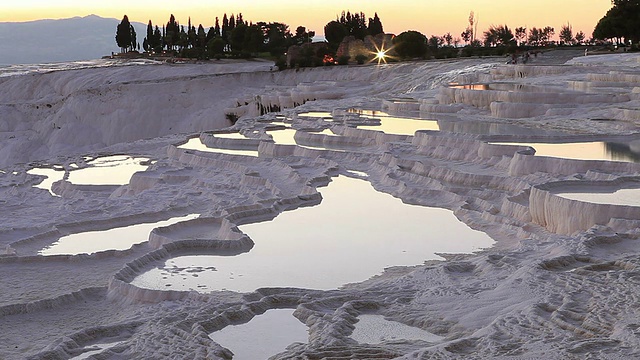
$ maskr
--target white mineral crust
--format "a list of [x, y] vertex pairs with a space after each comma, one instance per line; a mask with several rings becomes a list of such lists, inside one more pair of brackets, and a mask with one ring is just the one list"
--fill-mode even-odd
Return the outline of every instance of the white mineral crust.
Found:
[[[0, 78], [0, 313], [0, 359], [68, 359], [93, 350], [99, 359], [230, 359], [231, 353], [207, 335], [228, 325], [243, 323], [272, 308], [290, 308], [309, 329], [309, 342], [292, 344], [274, 359], [341, 359], [395, 358], [614, 359], [640, 357], [639, 260], [639, 207], [591, 204], [556, 196], [553, 183], [570, 192], [574, 183], [611, 186], [637, 182], [640, 163], [574, 160], [535, 156], [528, 146], [488, 144], [493, 141], [544, 141], [541, 130], [564, 134], [573, 141], [603, 136], [625, 136], [637, 133], [640, 116], [640, 55], [630, 53], [569, 58], [580, 53], [569, 50], [541, 54], [526, 65], [504, 65], [504, 59], [493, 58], [271, 71], [271, 63], [256, 61], [174, 65], [156, 64], [57, 71]], [[366, 176], [375, 188], [412, 204], [447, 208], [473, 229], [484, 231], [496, 241], [493, 247], [472, 254], [442, 255], [446, 259], [412, 267], [393, 267], [366, 281], [327, 291], [292, 288], [263, 288], [251, 293], [178, 291], [137, 287], [132, 280], [158, 264], [182, 254], [250, 252], [254, 242], [239, 230], [237, 225], [274, 218], [278, 213], [320, 202], [318, 188], [337, 175]], [[149, 240], [125, 250], [108, 250], [91, 254], [42, 256], [37, 253], [65, 235], [164, 220], [196, 213], [201, 217], [151, 231]], [[44, 177], [26, 172], [35, 167], [70, 169], [87, 166], [85, 157], [125, 155], [152, 159], [148, 170], [134, 174], [127, 185], [73, 185], [64, 177], [48, 189], [36, 188]], [[517, 135], [427, 131], [398, 136], [354, 127], [372, 120], [346, 111], [352, 107], [376, 110], [421, 112], [421, 117], [441, 122], [440, 129], [484, 130], [515, 125], [530, 129]], [[437, 335], [434, 342], [410, 339], [369, 344], [355, 342], [350, 336], [359, 314], [375, 314]], [[300, 130], [295, 139], [306, 146], [274, 144], [265, 130], [271, 120]], [[258, 157], [189, 150], [179, 146], [198, 136], [206, 146], [257, 151]], [[516, 84], [515, 89], [479, 90], [448, 88], [449, 82]], [[231, 126], [227, 113], [240, 117], [230, 132], [242, 131], [247, 140], [211, 136], [208, 132]], [[333, 121], [297, 115], [308, 111], [334, 113]]]

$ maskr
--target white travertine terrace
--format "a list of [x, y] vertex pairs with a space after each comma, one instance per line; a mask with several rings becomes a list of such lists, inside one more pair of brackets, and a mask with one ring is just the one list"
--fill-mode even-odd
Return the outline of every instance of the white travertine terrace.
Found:
[[[625, 185], [637, 185], [637, 180], [628, 181], [622, 177], [611, 181], [564, 181], [544, 184], [532, 187], [529, 201], [532, 220], [537, 223], [556, 233], [570, 235], [577, 231], [585, 231], [596, 225], [608, 225], [612, 230], [623, 232], [628, 230], [632, 223], [634, 228], [640, 227], [640, 202], [635, 206], [630, 204], [600, 203], [572, 199], [559, 194], [565, 192], [575, 192], [583, 189], [587, 191], [598, 192], [611, 189], [625, 188]], [[613, 220], [617, 219], [625, 220], [622, 227]]]
[[[230, 359], [233, 354], [208, 336], [226, 326], [245, 323], [271, 309], [295, 309], [294, 316], [309, 328], [308, 341], [292, 344], [274, 359], [319, 358], [345, 359], [362, 358], [636, 358], [640, 356], [637, 280], [640, 207], [593, 203], [559, 197], [562, 191], [595, 186], [623, 188], [638, 182], [640, 163], [534, 156], [535, 148], [491, 142], [582, 141], [614, 139], [627, 145], [628, 158], [635, 159], [640, 105], [640, 56], [632, 53], [580, 56], [583, 52], [569, 50], [540, 54], [527, 65], [503, 65], [504, 59], [492, 58], [275, 71], [270, 71], [271, 63], [234, 61], [207, 64], [157, 65], [93, 68], [0, 78], [0, 174], [0, 330], [0, 359], [66, 359], [99, 349], [93, 358], [134, 359], [165, 358]], [[239, 254], [251, 250], [255, 243], [237, 227], [322, 202], [318, 188], [339, 174], [364, 178], [376, 188], [409, 204], [447, 208], [469, 227], [486, 232], [497, 242], [492, 248], [469, 254], [438, 254], [446, 259], [410, 267], [396, 266], [366, 281], [327, 291], [287, 287], [258, 289], [250, 293], [155, 290], [134, 286], [133, 279], [167, 260], [188, 254]], [[148, 170], [136, 172], [126, 185], [75, 185], [63, 180], [53, 183], [53, 194], [33, 186], [43, 180], [30, 169], [58, 164], [69, 171], [87, 159], [123, 153], [151, 159]], [[125, 250], [110, 249], [92, 254], [40, 256], [37, 252], [66, 235], [157, 221], [197, 213], [199, 218], [151, 230], [148, 240]], [[438, 342], [409, 339], [375, 344], [359, 343], [349, 338], [359, 315], [373, 314], [438, 335]], [[420, 130], [411, 136], [357, 128], [372, 123], [368, 117], [345, 109], [373, 109], [437, 120], [440, 131]], [[275, 143], [269, 132], [286, 127], [297, 130], [293, 138], [301, 145]], [[497, 84], [490, 90], [452, 89], [448, 84]], [[204, 148], [257, 151], [258, 156], [234, 155], [208, 151]], [[191, 139], [200, 140], [201, 150], [181, 147]], [[333, 113], [332, 119], [301, 115], [308, 112]], [[229, 113], [239, 117], [235, 125], [228, 121]]]

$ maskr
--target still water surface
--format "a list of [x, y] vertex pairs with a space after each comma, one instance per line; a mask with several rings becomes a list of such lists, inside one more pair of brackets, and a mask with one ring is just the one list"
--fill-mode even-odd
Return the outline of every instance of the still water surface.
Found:
[[287, 346], [295, 342], [308, 343], [308, 328], [293, 315], [293, 309], [271, 309], [262, 314], [255, 317], [247, 323], [238, 325], [232, 325], [210, 334], [209, 337], [213, 340], [234, 353], [233, 360], [249, 360], [266, 359], [285, 350]]
[[284, 212], [271, 221], [239, 226], [256, 244], [248, 253], [232, 256], [204, 255], [182, 256], [173, 258], [134, 279], [133, 284], [140, 287], [157, 289], [210, 291], [223, 289], [244, 292], [249, 292], [262, 287], [294, 287], [320, 289], [334, 289], [348, 283], [363, 281], [391, 266], [408, 266], [421, 264], [426, 260], [443, 259], [435, 253], [467, 253], [492, 246], [493, 241], [487, 234], [470, 228], [456, 218], [452, 211], [444, 209], [409, 205], [390, 195], [376, 191], [367, 181], [339, 176], [321, 191], [323, 199], [320, 205]]

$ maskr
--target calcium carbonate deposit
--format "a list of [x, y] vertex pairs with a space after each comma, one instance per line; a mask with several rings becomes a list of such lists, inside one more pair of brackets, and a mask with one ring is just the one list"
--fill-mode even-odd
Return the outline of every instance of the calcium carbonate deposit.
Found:
[[[506, 65], [501, 57], [275, 71], [269, 61], [221, 61], [204, 64], [92, 63], [13, 69], [0, 77], [0, 359], [224, 359], [243, 358], [300, 359], [615, 359], [640, 357], [640, 313], [638, 309], [640, 278], [640, 204], [636, 201], [640, 167], [640, 55], [628, 53], [581, 56], [582, 52], [570, 50], [540, 54], [526, 65]], [[279, 340], [262, 343], [266, 331]]]

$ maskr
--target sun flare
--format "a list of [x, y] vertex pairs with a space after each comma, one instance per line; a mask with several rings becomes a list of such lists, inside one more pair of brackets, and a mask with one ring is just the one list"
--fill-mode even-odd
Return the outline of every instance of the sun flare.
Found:
[[385, 48], [384, 43], [379, 49], [376, 45], [376, 51], [373, 52], [374, 57], [371, 61], [377, 61], [378, 66], [382, 63], [388, 64], [387, 63], [387, 59], [391, 58], [390, 57], [387, 53], [392, 49], [390, 48]]

